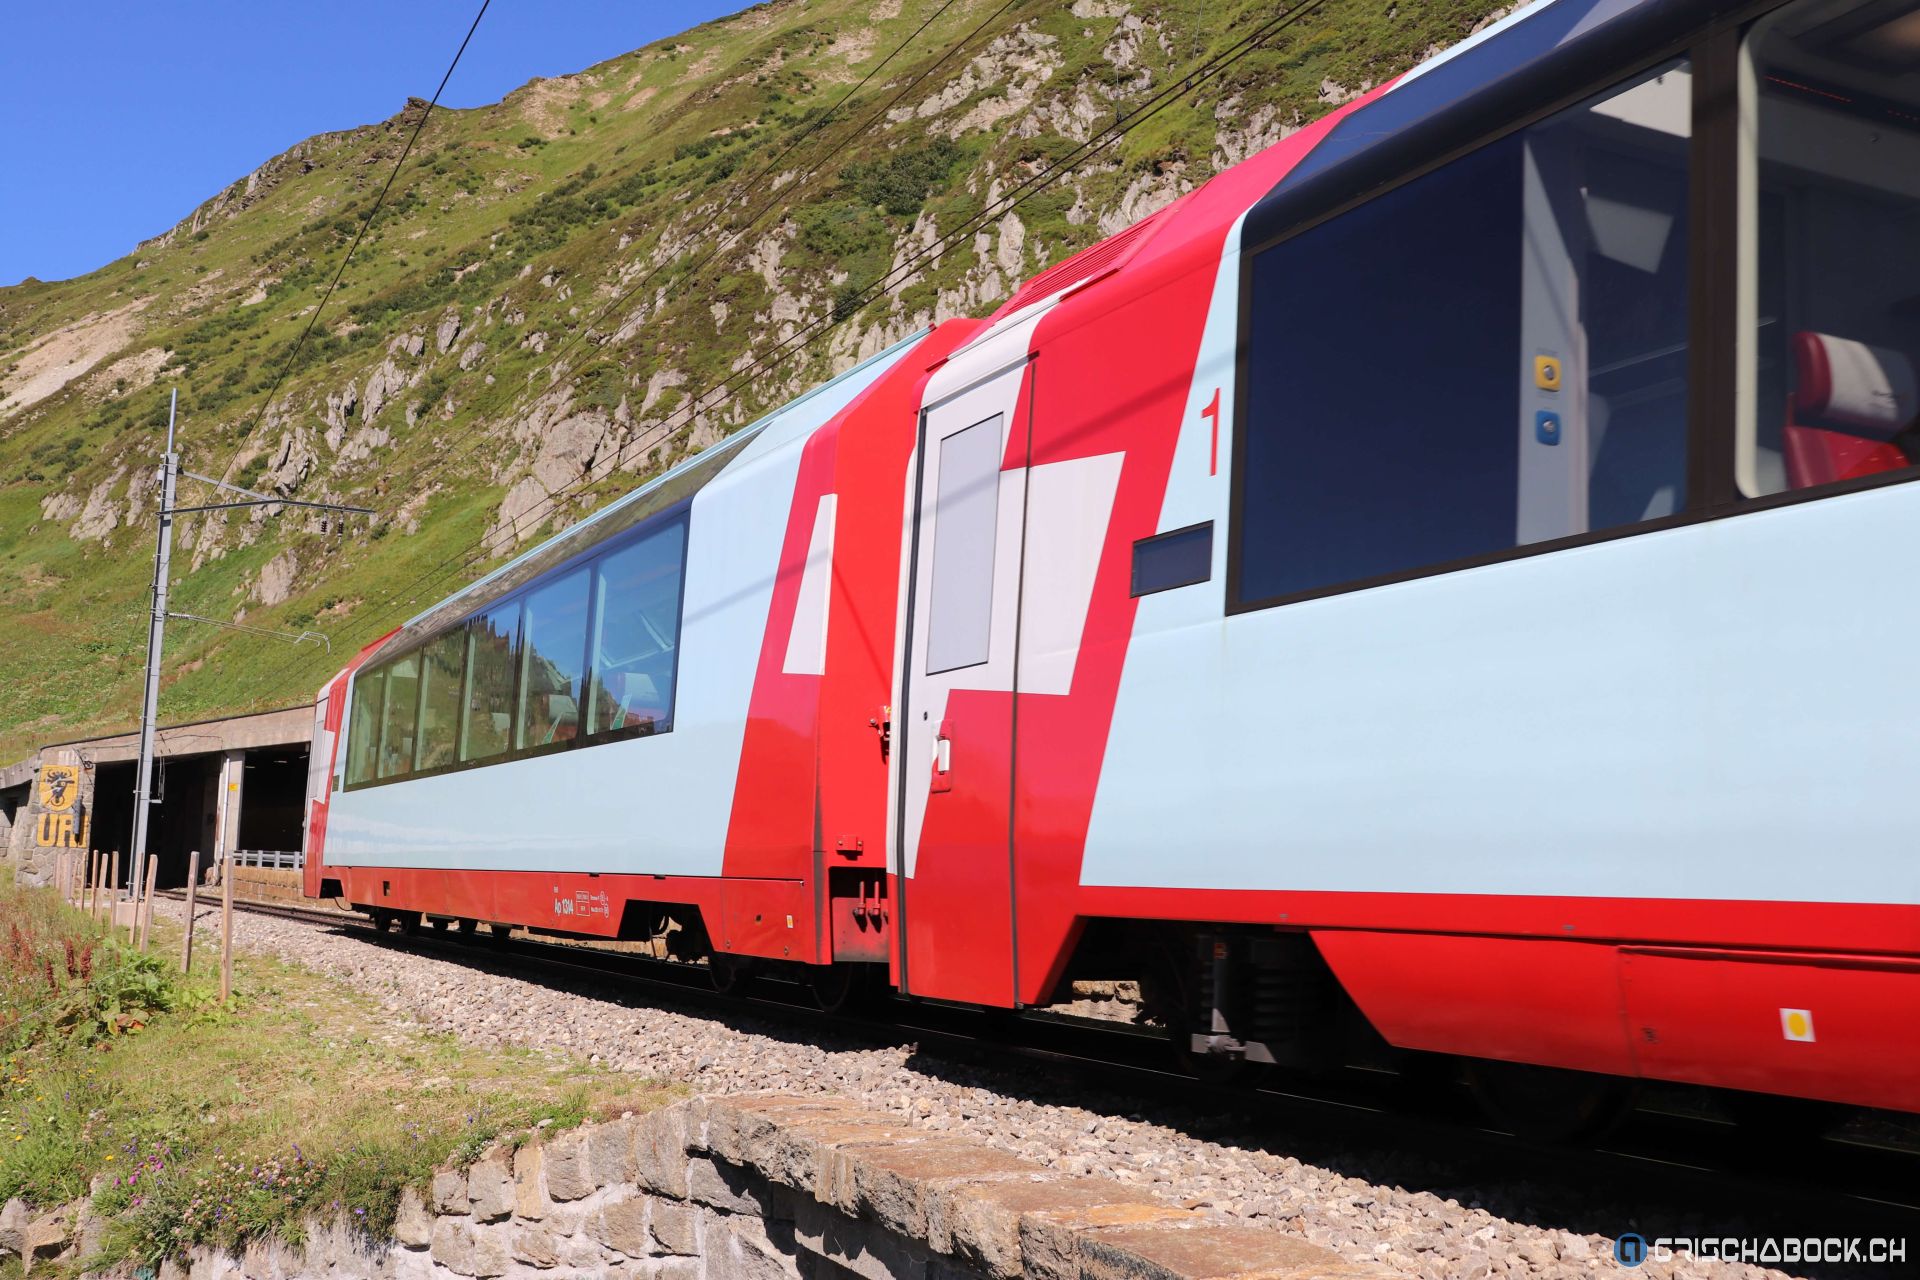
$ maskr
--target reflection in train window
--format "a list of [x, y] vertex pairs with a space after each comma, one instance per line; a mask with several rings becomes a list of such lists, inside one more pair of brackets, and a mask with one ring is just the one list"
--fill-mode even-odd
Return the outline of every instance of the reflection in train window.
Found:
[[1243, 456], [1235, 480], [1241, 498], [1239, 600], [1251, 604], [1393, 577], [1545, 541], [1672, 516], [1685, 497], [1688, 333], [1688, 168], [1691, 72], [1676, 62], [1475, 151], [1256, 253], [1251, 266]]
[[1739, 405], [1737, 485], [1749, 497], [1906, 470], [1920, 455], [1916, 367], [1920, 367], [1920, 60], [1920, 15], [1911, 1], [1800, 0], [1758, 24], [1746, 43], [1742, 66]]
[[448, 632], [432, 641], [423, 651], [422, 677], [426, 683], [421, 698], [421, 719], [416, 769], [422, 771], [444, 767], [455, 762], [466, 648], [464, 632]]
[[346, 785], [353, 786], [367, 782], [375, 778], [378, 738], [382, 715], [384, 687], [384, 670], [361, 671], [355, 678], [352, 687], [348, 743]]
[[468, 700], [460, 760], [478, 761], [505, 753], [511, 740], [511, 725], [518, 668], [520, 605], [514, 602], [496, 607], [467, 621], [464, 628], [469, 657]]
[[580, 733], [580, 704], [584, 681], [589, 572], [582, 566], [531, 592], [527, 598], [523, 635], [521, 712], [516, 719], [516, 747], [535, 748], [570, 741]]
[[417, 654], [410, 654], [387, 666], [384, 714], [378, 754], [378, 776], [383, 779], [397, 777], [413, 770], [419, 686], [419, 662]]
[[685, 545], [685, 524], [675, 523], [605, 557], [595, 569], [596, 634], [592, 662], [592, 691], [589, 697], [588, 733], [660, 733], [671, 727], [680, 617], [680, 594]]

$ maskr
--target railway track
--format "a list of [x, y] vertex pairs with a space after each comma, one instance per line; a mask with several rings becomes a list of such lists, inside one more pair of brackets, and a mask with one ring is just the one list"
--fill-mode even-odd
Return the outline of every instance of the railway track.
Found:
[[[1543, 1144], [1485, 1127], [1462, 1092], [1443, 1088], [1410, 1091], [1401, 1079], [1373, 1071], [1241, 1086], [1197, 1081], [1177, 1069], [1165, 1040], [1157, 1034], [1062, 1016], [995, 1012], [883, 998], [861, 1012], [822, 1010], [801, 984], [762, 978], [728, 994], [714, 990], [701, 967], [535, 939], [498, 943], [425, 928], [407, 936], [377, 931], [358, 913], [236, 899], [237, 909], [353, 932], [371, 943], [528, 978], [571, 993], [629, 1004], [668, 1004], [737, 1019], [744, 1014], [831, 1036], [888, 1044], [912, 1043], [919, 1053], [1004, 1070], [1010, 1062], [1043, 1067], [1051, 1084], [1075, 1090], [1083, 1106], [1134, 1113], [1150, 1102], [1157, 1119], [1176, 1128], [1232, 1133], [1232, 1141], [1274, 1149], [1328, 1166], [1392, 1153], [1406, 1172], [1400, 1185], [1465, 1200], [1482, 1186], [1524, 1184], [1541, 1218], [1583, 1233], [1784, 1237], [1895, 1236], [1920, 1247], [1920, 1152], [1894, 1142], [1857, 1138], [1790, 1141], [1753, 1133], [1690, 1104], [1684, 1090], [1655, 1094], [1604, 1144], [1586, 1149]], [[1803, 1266], [1799, 1273], [1830, 1278], [1893, 1273], [1835, 1265]]]

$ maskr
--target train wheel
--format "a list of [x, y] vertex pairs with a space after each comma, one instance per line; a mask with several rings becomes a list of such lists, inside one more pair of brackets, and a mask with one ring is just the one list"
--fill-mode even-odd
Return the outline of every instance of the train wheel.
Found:
[[742, 959], [723, 953], [715, 952], [708, 958], [709, 977], [715, 991], [723, 995], [736, 994], [743, 988], [750, 971], [749, 964]]
[[399, 931], [403, 936], [412, 937], [420, 931], [421, 916], [416, 912], [400, 912], [396, 916]]
[[392, 921], [391, 913], [379, 908], [368, 908], [367, 914], [374, 931], [383, 934], [387, 932]]
[[475, 942], [478, 938], [479, 923], [472, 919], [463, 918], [458, 921], [458, 936], [461, 941], [469, 943]]
[[1811, 1145], [1821, 1139], [1846, 1116], [1845, 1109], [1835, 1104], [1804, 1098], [1742, 1092], [1728, 1092], [1722, 1099], [1728, 1114], [1749, 1144], [1764, 1151], [1793, 1150]]
[[807, 986], [816, 1003], [822, 1011], [838, 1014], [857, 1008], [865, 1002], [872, 990], [870, 966], [850, 964], [830, 964], [808, 967]]
[[1476, 1100], [1493, 1123], [1518, 1137], [1537, 1142], [1572, 1144], [1596, 1141], [1616, 1128], [1632, 1109], [1634, 1083], [1618, 1078], [1563, 1069], [1475, 1058], [1466, 1064], [1465, 1077]]

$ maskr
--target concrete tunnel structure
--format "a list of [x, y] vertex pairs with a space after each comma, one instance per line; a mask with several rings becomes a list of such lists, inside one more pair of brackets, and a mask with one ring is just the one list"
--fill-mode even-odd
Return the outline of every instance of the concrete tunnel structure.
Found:
[[[229, 855], [274, 854], [281, 865], [290, 865], [303, 853], [305, 793], [313, 718], [310, 704], [268, 712], [164, 726], [157, 730], [148, 852], [157, 856], [156, 883], [161, 890], [185, 885], [191, 852], [200, 851], [203, 870]], [[44, 883], [51, 877], [59, 854], [76, 850], [122, 853], [119, 884], [129, 880], [138, 733], [127, 733], [46, 745], [30, 757], [0, 769], [0, 844], [6, 864], [22, 883]]]

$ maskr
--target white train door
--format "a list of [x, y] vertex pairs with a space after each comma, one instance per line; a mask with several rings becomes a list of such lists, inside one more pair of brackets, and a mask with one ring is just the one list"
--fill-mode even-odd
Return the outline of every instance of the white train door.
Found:
[[895, 754], [894, 868], [900, 878], [902, 987], [916, 994], [997, 1005], [1014, 1003], [1014, 913], [1011, 836], [1014, 753], [1014, 677], [1027, 471], [1028, 410], [1033, 363], [1025, 355], [1028, 325], [957, 354], [931, 381], [921, 421], [911, 530], [898, 749]]

